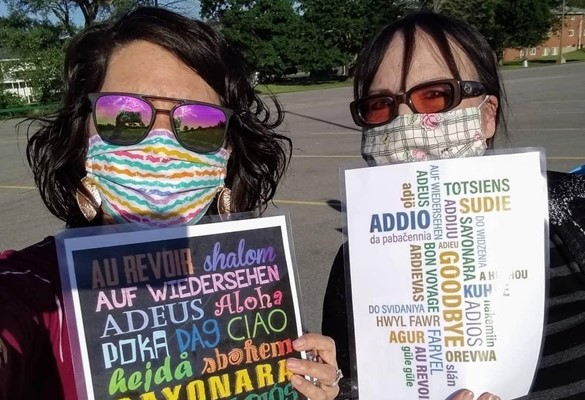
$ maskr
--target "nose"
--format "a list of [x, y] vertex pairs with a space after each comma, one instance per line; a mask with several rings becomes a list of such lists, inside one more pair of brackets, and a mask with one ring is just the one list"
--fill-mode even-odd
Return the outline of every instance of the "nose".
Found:
[[414, 111], [405, 103], [401, 103], [398, 107], [398, 115], [405, 115], [414, 113]]
[[156, 109], [155, 114], [155, 118], [151, 129], [161, 129], [172, 130], [170, 110], [162, 109]]
[[151, 129], [161, 129], [172, 130], [171, 111], [175, 104], [169, 101], [161, 99], [152, 99], [151, 102], [155, 110], [155, 118]]

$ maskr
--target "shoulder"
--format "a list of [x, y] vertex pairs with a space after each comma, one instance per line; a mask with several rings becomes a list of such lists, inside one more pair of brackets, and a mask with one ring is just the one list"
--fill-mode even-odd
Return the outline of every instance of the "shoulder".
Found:
[[53, 237], [49, 237], [38, 243], [21, 250], [8, 250], [0, 252], [0, 287], [2, 291], [13, 291], [18, 289], [21, 285], [25, 285], [27, 288], [49, 286], [54, 292], [58, 287], [60, 291], [58, 264], [54, 239]]
[[[579, 189], [583, 189], [583, 185], [585, 184], [585, 174], [570, 173], [566, 172], [558, 171], [552, 171], [548, 170], [547, 173], [547, 177], [549, 185], [549, 192], [558, 192], [559, 190], [572, 191], [576, 191]], [[569, 184], [576, 184], [580, 187], [573, 188], [566, 186]]]
[[21, 250], [16, 250], [10, 249], [4, 250], [0, 250], [0, 263], [4, 265], [11, 262], [14, 263], [21, 263], [23, 262], [34, 263], [47, 258], [56, 259], [56, 250], [54, 237], [50, 236], [43, 240]]
[[562, 223], [566, 213], [574, 214], [574, 211], [578, 211], [580, 217], [585, 221], [585, 175], [553, 171], [547, 171], [549, 203], [549, 209], [552, 223]]
[[569, 238], [569, 235], [576, 235], [581, 239], [585, 239], [585, 175], [551, 171], [547, 171], [549, 216], [551, 228], [560, 236], [563, 241]]
[[[0, 357], [0, 398], [20, 399], [45, 398], [73, 399], [75, 388], [72, 369], [65, 315], [64, 315], [58, 264], [54, 238], [50, 237], [38, 243], [18, 251], [13, 250], [0, 252], [0, 344], [5, 358]], [[1, 382], [10, 382], [3, 388]], [[29, 384], [34, 379], [35, 385]]]
[[564, 254], [567, 262], [574, 262], [578, 265], [581, 272], [585, 272], [585, 175], [565, 173], [561, 172], [549, 171], [547, 174], [548, 181], [549, 209], [549, 225], [551, 236], [556, 243], [555, 244]]

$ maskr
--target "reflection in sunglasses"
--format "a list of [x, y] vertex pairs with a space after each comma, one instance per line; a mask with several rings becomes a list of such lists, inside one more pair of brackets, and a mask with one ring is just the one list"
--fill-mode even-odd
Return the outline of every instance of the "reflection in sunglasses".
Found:
[[402, 93], [397, 94], [388, 92], [378, 93], [360, 98], [350, 104], [351, 115], [357, 125], [364, 127], [373, 127], [388, 123], [397, 117], [399, 104], [405, 104], [415, 113], [435, 113], [448, 111], [459, 105], [463, 98], [475, 97], [487, 93], [482, 83], [474, 81], [459, 81], [455, 79], [443, 79], [419, 84]]
[[160, 99], [181, 103], [176, 105], [170, 110], [157, 109], [145, 96], [138, 95], [107, 93], [89, 95], [94, 107], [94, 120], [97, 132], [104, 140], [113, 144], [122, 145], [137, 144], [146, 137], [154, 121], [154, 117], [157, 112], [168, 114], [171, 120], [172, 129], [178, 142], [187, 149], [199, 152], [209, 152], [216, 151], [223, 143], [231, 111], [212, 104], [193, 102], [187, 100], [153, 97], [153, 99]]

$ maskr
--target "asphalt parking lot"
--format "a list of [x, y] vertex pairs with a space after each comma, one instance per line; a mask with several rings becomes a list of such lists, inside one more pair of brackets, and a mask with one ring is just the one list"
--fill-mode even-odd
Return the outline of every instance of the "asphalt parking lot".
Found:
[[[305, 310], [306, 328], [313, 331], [320, 330], [322, 300], [331, 263], [343, 239], [341, 226], [339, 170], [341, 166], [359, 163], [360, 130], [354, 126], [348, 111], [348, 104], [351, 100], [351, 87], [345, 88], [284, 94], [278, 97], [288, 113], [282, 129], [293, 139], [294, 149], [290, 170], [276, 197], [276, 206], [290, 213], [297, 262]], [[497, 145], [511, 147], [542, 147], [546, 149], [548, 169], [566, 171], [585, 163], [585, 63], [579, 63], [503, 71], [510, 111], [508, 121], [510, 141], [500, 140]], [[26, 129], [21, 129], [18, 135], [15, 129], [15, 120], [0, 122], [0, 249], [20, 248], [38, 241], [62, 228], [62, 223], [53, 217], [43, 207], [29, 171], [24, 154], [26, 143]]]

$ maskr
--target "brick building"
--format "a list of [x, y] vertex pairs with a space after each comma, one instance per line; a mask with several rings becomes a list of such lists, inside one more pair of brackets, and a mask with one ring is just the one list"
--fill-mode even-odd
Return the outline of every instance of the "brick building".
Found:
[[[562, 54], [576, 50], [581, 49], [585, 46], [585, 10], [573, 9], [565, 12], [562, 43]], [[540, 58], [546, 56], [558, 56], [561, 44], [561, 29], [557, 31], [551, 32], [547, 41], [536, 47], [518, 50], [519, 49], [506, 49], [504, 52], [503, 61], [509, 61]]]

